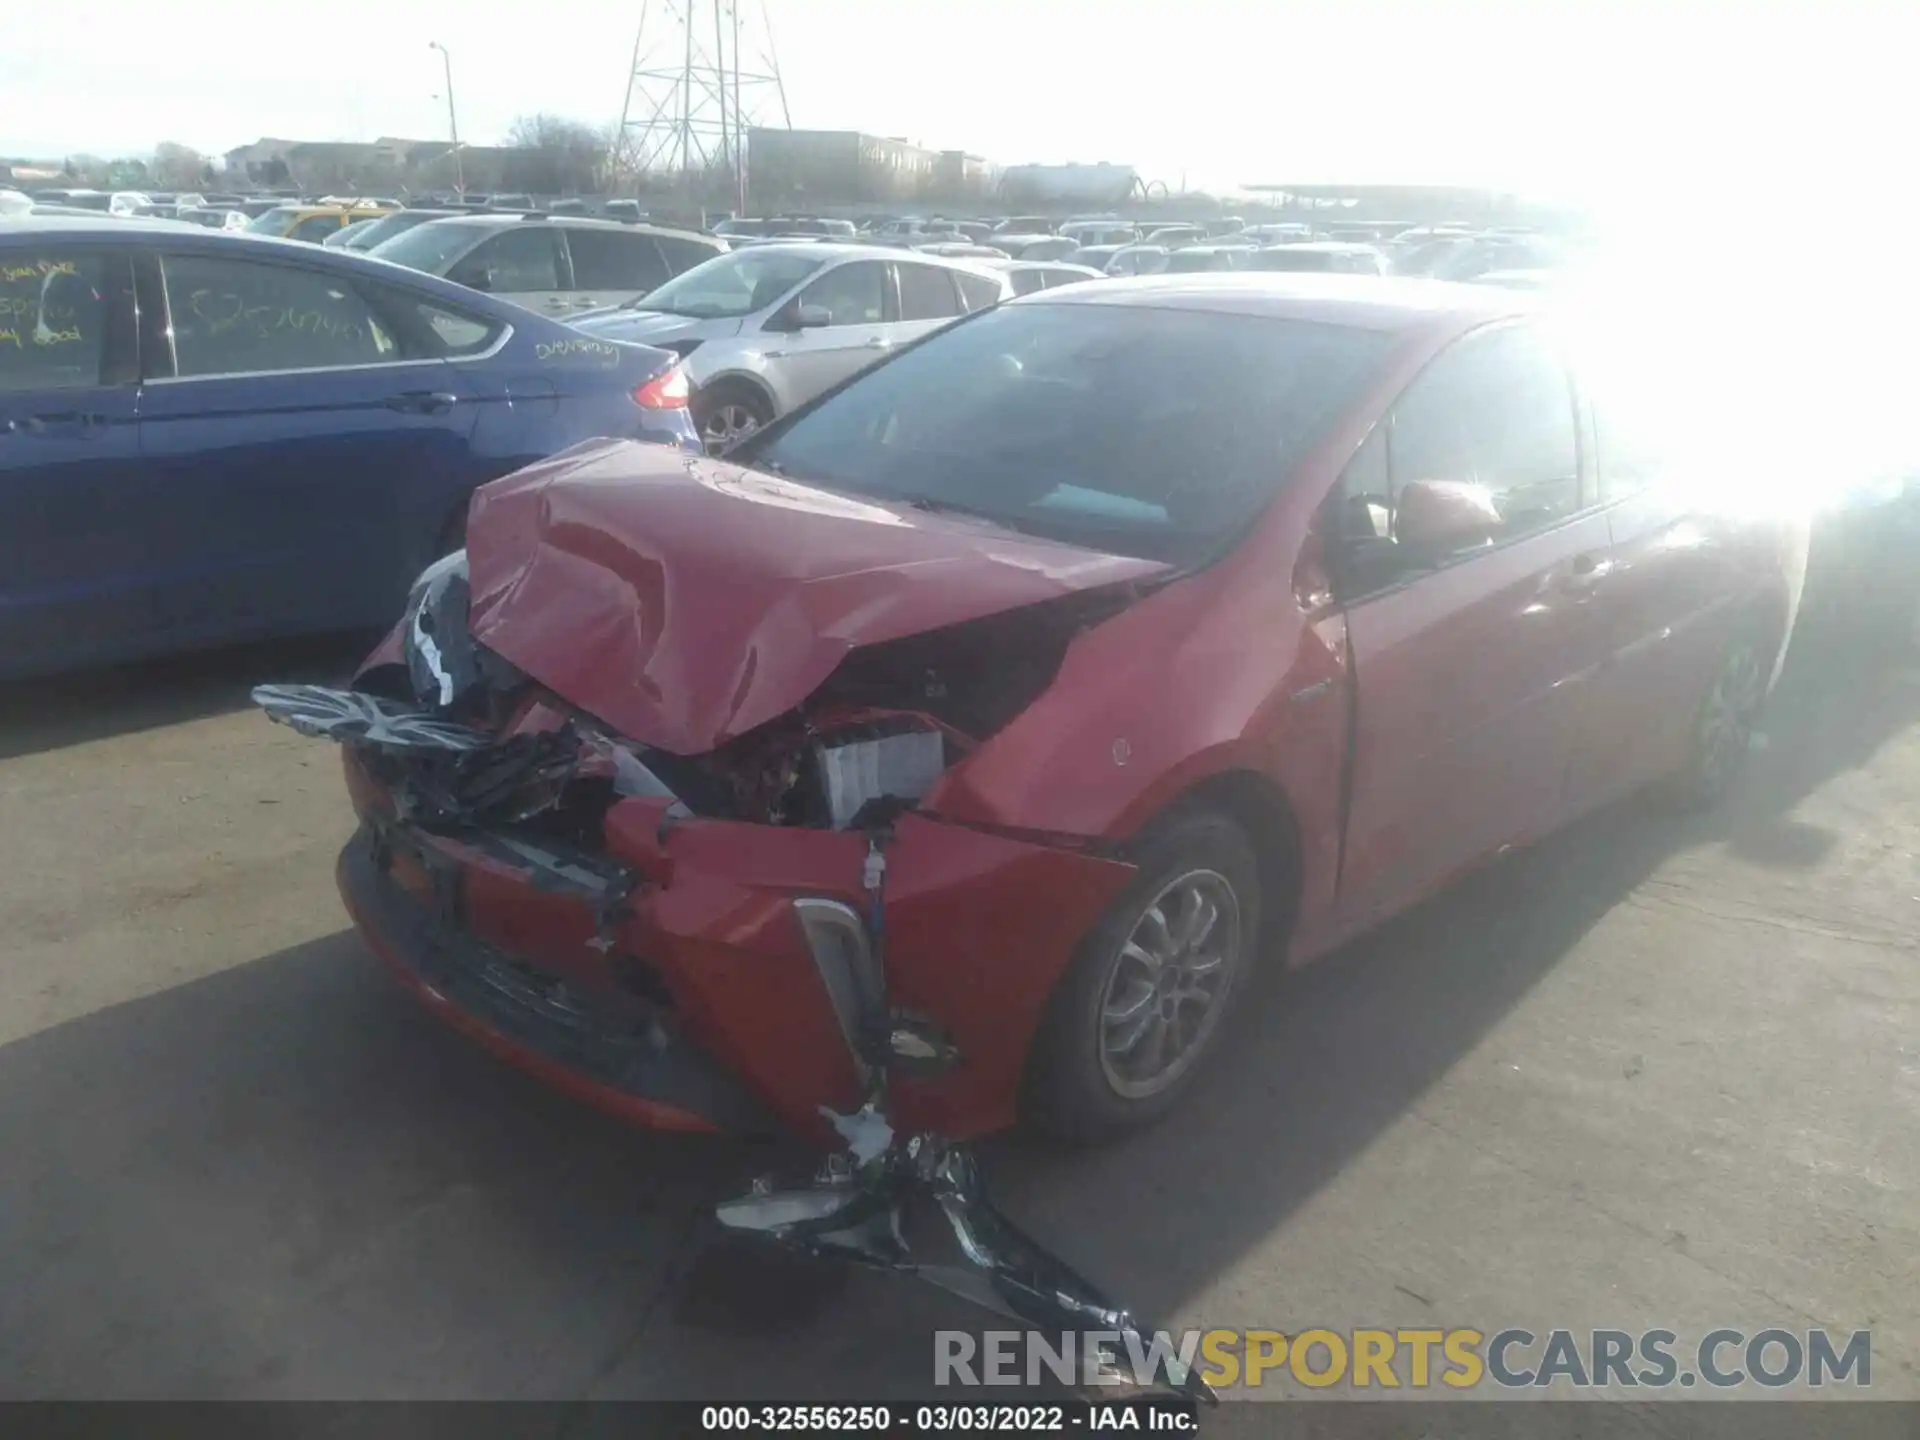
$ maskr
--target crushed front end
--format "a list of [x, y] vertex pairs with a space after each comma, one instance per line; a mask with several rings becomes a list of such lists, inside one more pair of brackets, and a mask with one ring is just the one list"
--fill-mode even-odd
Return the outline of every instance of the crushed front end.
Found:
[[[988, 1199], [964, 1139], [1014, 1122], [1031, 1037], [1078, 944], [1135, 872], [1093, 840], [944, 818], [930, 801], [944, 776], [1046, 689], [1075, 633], [1126, 604], [1135, 562], [1052, 552], [856, 516], [781, 493], [779, 526], [752, 523], [770, 501], [723, 475], [664, 493], [646, 526], [621, 535], [619, 516], [583, 514], [616, 492], [531, 473], [483, 491], [468, 533], [491, 550], [476, 581], [460, 553], [419, 578], [401, 621], [346, 689], [265, 685], [254, 696], [273, 719], [340, 744], [359, 829], [338, 865], [342, 896], [369, 945], [443, 1018], [529, 1071], [631, 1120], [661, 1128], [800, 1135], [824, 1155], [819, 1168], [792, 1186], [763, 1181], [716, 1212], [727, 1230], [921, 1277], [1030, 1324], [1139, 1336], [1129, 1315], [1019, 1231]], [[890, 565], [863, 551], [884, 522], [907, 557]], [[1155, 1381], [1200, 1394], [1198, 1378], [1171, 1361]], [[950, 1259], [925, 1259], [926, 1216]], [[933, 594], [919, 573], [931, 565], [948, 584]], [[736, 522], [713, 523], [711, 508], [729, 503]]]
[[[1054, 980], [1132, 868], [1087, 847], [947, 822], [914, 804], [971, 740], [939, 716], [869, 704], [876, 661], [864, 656], [823, 694], [703, 756], [681, 757], [616, 734], [479, 643], [466, 628], [467, 572], [455, 561], [421, 577], [401, 622], [346, 690], [262, 685], [254, 697], [274, 719], [341, 744], [348, 788], [361, 825], [338, 865], [342, 896], [367, 941], [438, 1015], [540, 1076], [644, 1125], [752, 1133], [783, 1130], [831, 1143], [822, 1108], [852, 1112], [870, 1096], [873, 1027], [900, 1026], [926, 1039], [901, 1042], [925, 1052], [889, 1097], [896, 1122], [964, 1138], [1013, 1122], [1026, 1049]], [[886, 1014], [871, 1017], [883, 964]]]

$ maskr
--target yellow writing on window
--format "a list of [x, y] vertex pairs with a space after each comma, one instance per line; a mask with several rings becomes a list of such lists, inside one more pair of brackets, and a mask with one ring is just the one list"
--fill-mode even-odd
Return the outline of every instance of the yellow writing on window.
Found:
[[367, 326], [356, 318], [331, 314], [321, 309], [300, 309], [288, 305], [251, 304], [241, 295], [196, 289], [189, 297], [189, 310], [196, 323], [194, 330], [202, 337], [241, 335], [266, 340], [288, 331], [337, 340], [361, 342], [368, 338]]
[[38, 283], [53, 275], [78, 275], [76, 261], [65, 261], [41, 260], [32, 262], [0, 264], [0, 284], [15, 284], [25, 281]]

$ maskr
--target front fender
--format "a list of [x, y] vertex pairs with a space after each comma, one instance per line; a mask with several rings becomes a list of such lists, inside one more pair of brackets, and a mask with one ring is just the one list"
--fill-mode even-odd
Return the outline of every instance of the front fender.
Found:
[[1338, 611], [1307, 617], [1285, 581], [1248, 566], [1251, 583], [1208, 572], [1174, 583], [1074, 639], [1052, 684], [1030, 707], [945, 775], [925, 802], [928, 811], [959, 820], [1026, 831], [1125, 840], [1202, 782], [1232, 772], [1256, 772], [1280, 789], [1300, 828], [1302, 919], [1330, 902], [1335, 880], [1351, 698], [1347, 674], [1344, 618]]

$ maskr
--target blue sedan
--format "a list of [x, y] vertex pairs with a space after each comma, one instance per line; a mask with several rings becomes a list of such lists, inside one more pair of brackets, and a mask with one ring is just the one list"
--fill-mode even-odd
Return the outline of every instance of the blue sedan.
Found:
[[389, 623], [416, 572], [463, 541], [467, 500], [476, 486], [594, 436], [632, 437], [696, 448], [684, 376], [670, 352], [589, 337], [529, 311], [388, 263], [295, 243], [155, 223], [57, 218], [0, 223], [0, 676], [15, 677], [254, 637]]

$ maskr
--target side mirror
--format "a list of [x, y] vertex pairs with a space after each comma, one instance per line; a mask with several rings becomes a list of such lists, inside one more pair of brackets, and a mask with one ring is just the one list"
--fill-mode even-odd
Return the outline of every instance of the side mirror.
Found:
[[475, 264], [458, 266], [447, 276], [452, 282], [483, 293], [491, 292], [492, 288], [491, 267]]
[[823, 306], [795, 302], [785, 307], [775, 318], [778, 323], [770, 327], [785, 332], [797, 332], [814, 328], [825, 328], [832, 324], [831, 312]]
[[1502, 516], [1485, 486], [1455, 481], [1413, 481], [1401, 488], [1394, 512], [1394, 537], [1401, 549], [1424, 558], [1435, 558], [1453, 551], [1490, 541], [1502, 526]]

